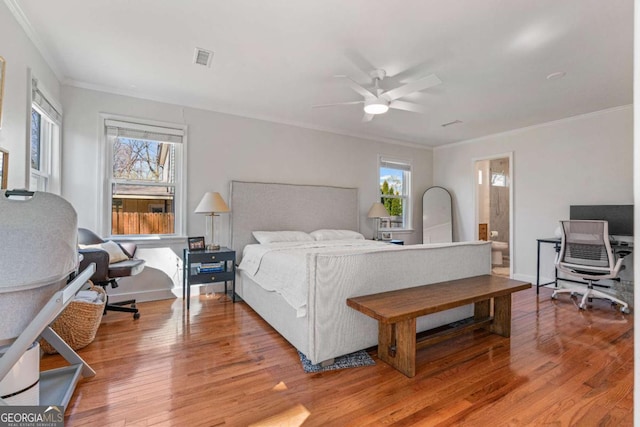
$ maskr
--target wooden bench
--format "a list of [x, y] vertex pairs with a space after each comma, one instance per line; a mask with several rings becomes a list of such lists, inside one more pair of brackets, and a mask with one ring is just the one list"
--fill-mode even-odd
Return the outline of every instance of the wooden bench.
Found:
[[[347, 305], [377, 320], [379, 325], [378, 348], [378, 357], [409, 377], [415, 376], [415, 365], [416, 349], [433, 344], [474, 329], [483, 328], [501, 336], [509, 337], [511, 328], [511, 293], [530, 288], [532, 284], [497, 276], [484, 275], [455, 280], [346, 299]], [[474, 303], [474, 318], [460, 326], [432, 333], [417, 340], [416, 333], [416, 318], [422, 316]], [[493, 300], [493, 317], [491, 311], [491, 300]]]

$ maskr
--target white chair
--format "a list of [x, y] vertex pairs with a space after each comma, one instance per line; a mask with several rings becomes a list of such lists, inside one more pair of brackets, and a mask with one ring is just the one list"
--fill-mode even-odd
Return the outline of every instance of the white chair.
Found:
[[587, 301], [592, 298], [604, 298], [620, 306], [621, 313], [630, 313], [627, 303], [609, 294], [593, 288], [593, 282], [602, 279], [617, 279], [623, 261], [621, 257], [616, 261], [610, 244], [607, 221], [585, 220], [571, 220], [569, 221], [561, 221], [562, 238], [560, 251], [557, 256], [555, 264], [557, 269], [569, 275], [584, 279], [588, 282], [587, 289], [556, 289], [551, 296], [556, 300], [559, 293], [583, 294], [579, 309], [585, 309]]

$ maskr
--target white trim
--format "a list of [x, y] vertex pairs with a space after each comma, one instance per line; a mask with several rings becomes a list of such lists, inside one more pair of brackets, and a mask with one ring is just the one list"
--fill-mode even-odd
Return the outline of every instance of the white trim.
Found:
[[31, 113], [33, 101], [32, 98], [32, 72], [31, 68], [27, 67], [27, 78], [26, 105], [25, 126], [26, 124], [25, 151], [27, 154], [24, 159], [25, 173], [25, 181], [24, 188], [26, 189], [30, 188], [31, 174], [31, 167], [30, 154], [31, 150], [30, 146], [31, 144], [30, 140], [31, 130]]
[[143, 94], [130, 90], [108, 87], [69, 79], [65, 79], [63, 84], [69, 86], [111, 94], [164, 103], [187, 108], [198, 109], [211, 112], [244, 118], [257, 120], [300, 128], [328, 133], [355, 138], [367, 141], [372, 141], [407, 147], [427, 150], [432, 151], [434, 147], [425, 144], [418, 141], [402, 141], [354, 132], [350, 132], [340, 129], [287, 120], [265, 115], [259, 115], [237, 111], [229, 110], [223, 111], [212, 107], [204, 103], [190, 103], [189, 105], [181, 104], [176, 100], [165, 97], [147, 94]]
[[131, 129], [138, 130], [146, 132], [161, 133], [165, 133], [169, 135], [181, 136], [185, 136], [185, 128], [181, 124], [179, 128], [173, 127], [165, 127], [158, 125], [151, 126], [137, 122], [120, 120], [106, 119], [105, 122], [105, 127], [114, 127]]
[[514, 159], [514, 151], [480, 157], [471, 158], [473, 202], [474, 210], [474, 237], [477, 241], [479, 237], [478, 232], [479, 217], [477, 188], [478, 188], [476, 169], [476, 162], [481, 161], [508, 158], [509, 162], [509, 231], [510, 236], [509, 245], [509, 251], [510, 277], [513, 277], [515, 261], [514, 254], [514, 247], [515, 237], [514, 232], [515, 228], [514, 217], [514, 207], [515, 203], [514, 198], [515, 193], [514, 189], [515, 185]]
[[17, 0], [4, 0], [5, 4], [15, 19], [22, 28], [28, 37], [42, 56], [45, 61], [53, 71], [58, 81], [62, 81], [64, 78], [64, 74], [59, 64], [51, 54], [45, 43], [42, 40], [39, 34], [31, 24], [19, 5]]
[[98, 128], [98, 136], [101, 146], [97, 151], [98, 181], [101, 185], [99, 190], [97, 220], [98, 228], [103, 236], [111, 236], [111, 230], [108, 226], [106, 211], [111, 193], [109, 186], [111, 177], [105, 166], [106, 159], [112, 158], [111, 149], [106, 131], [107, 121], [114, 121], [143, 127], [150, 126], [182, 132], [182, 143], [176, 145], [180, 147], [180, 167], [177, 171], [175, 178], [176, 197], [174, 201], [175, 217], [175, 235], [158, 237], [154, 236], [131, 236], [137, 241], [141, 238], [148, 241], [160, 239], [164, 241], [171, 241], [171, 239], [185, 239], [187, 226], [187, 152], [188, 126], [184, 124], [168, 122], [104, 113], [99, 113]]
[[622, 106], [614, 107], [603, 110], [587, 113], [542, 123], [520, 128], [509, 130], [467, 140], [455, 142], [433, 147], [433, 151], [450, 148], [458, 146], [476, 143], [495, 138], [519, 134], [540, 128], [557, 125], [563, 123], [586, 119], [622, 110], [633, 109], [633, 104], [629, 104]]
[[[28, 184], [26, 188], [31, 189], [32, 182], [31, 177], [36, 176], [44, 179], [46, 184], [43, 189], [34, 187], [33, 190], [41, 191], [43, 190], [50, 193], [61, 195], [62, 191], [62, 168], [61, 163], [62, 143], [62, 123], [52, 117], [38, 104], [33, 101], [31, 87], [28, 96], [31, 101], [28, 106], [28, 112], [27, 121], [28, 125], [27, 142], [27, 150]], [[40, 116], [40, 169], [32, 169], [31, 164], [31, 130], [32, 110], [37, 111]], [[42, 92], [39, 87], [37, 90], [46, 98], [48, 92]], [[46, 101], [56, 108], [55, 101], [51, 102], [47, 99]], [[60, 109], [59, 113], [61, 121], [63, 117]], [[30, 72], [27, 76], [31, 77]], [[29, 83], [31, 86], [32, 79]]]
[[399, 196], [384, 196], [386, 197], [391, 198], [406, 199], [408, 204], [403, 209], [406, 213], [406, 221], [403, 228], [384, 228], [380, 227], [379, 231], [404, 232], [411, 232], [414, 230], [413, 225], [413, 206], [414, 198], [412, 193], [414, 176], [413, 171], [413, 163], [412, 159], [397, 157], [392, 155], [378, 154], [377, 179], [376, 195], [379, 195], [380, 189], [380, 170], [382, 163], [394, 163], [405, 164], [409, 166], [410, 180], [404, 184], [409, 188], [405, 188], [406, 194]]

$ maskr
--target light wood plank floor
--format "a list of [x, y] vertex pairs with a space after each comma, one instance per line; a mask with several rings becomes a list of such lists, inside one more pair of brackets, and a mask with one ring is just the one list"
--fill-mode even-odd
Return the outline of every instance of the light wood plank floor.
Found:
[[[66, 426], [147, 426], [164, 425], [193, 426], [300, 425], [309, 426], [418, 425], [519, 426], [524, 425], [631, 426], [633, 415], [633, 315], [622, 315], [604, 301], [594, 301], [594, 307], [583, 312], [565, 295], [558, 301], [551, 301], [549, 289], [542, 289], [538, 298], [534, 289], [513, 294], [512, 337], [508, 339], [479, 330], [418, 351], [416, 377], [408, 378], [374, 357], [377, 365], [316, 374], [304, 374], [296, 351], [244, 303], [224, 303], [207, 296], [192, 296], [190, 313], [185, 313], [181, 299], [138, 304], [143, 316], [137, 321], [122, 313], [106, 314], [95, 341], [79, 353], [97, 372], [97, 376], [81, 381], [67, 410]], [[44, 356], [41, 366], [46, 369], [67, 364], [59, 356]]]

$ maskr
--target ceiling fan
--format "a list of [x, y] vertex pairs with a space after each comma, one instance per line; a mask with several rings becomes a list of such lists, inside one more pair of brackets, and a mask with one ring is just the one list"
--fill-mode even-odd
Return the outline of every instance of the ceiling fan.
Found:
[[374, 69], [369, 74], [372, 80], [373, 87], [369, 90], [348, 76], [344, 75], [337, 75], [333, 77], [344, 79], [354, 91], [363, 96], [363, 100], [357, 101], [318, 105], [314, 105], [313, 108], [318, 108], [345, 105], [364, 104], [364, 115], [362, 121], [365, 122], [371, 121], [375, 115], [383, 114], [387, 112], [390, 108], [419, 113], [426, 113], [426, 109], [421, 105], [409, 102], [398, 100], [401, 98], [412, 93], [424, 90], [431, 87], [441, 84], [442, 82], [435, 74], [431, 74], [416, 81], [385, 91], [380, 88], [380, 83], [386, 76], [386, 72], [381, 69]]

